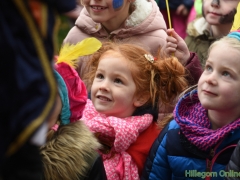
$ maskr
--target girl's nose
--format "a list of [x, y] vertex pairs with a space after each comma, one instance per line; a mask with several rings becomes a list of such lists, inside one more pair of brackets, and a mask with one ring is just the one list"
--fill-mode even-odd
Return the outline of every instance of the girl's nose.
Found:
[[99, 90], [102, 91], [107, 91], [107, 90], [104, 86], [100, 86]]
[[105, 79], [106, 80], [102, 81], [100, 87], [99, 85], [99, 90], [104, 91], [108, 91], [109, 87], [108, 89], [109, 85], [108, 86], [109, 82]]
[[211, 6], [215, 7], [219, 7], [220, 5], [220, 0], [212, 0], [211, 5]]
[[206, 77], [206, 83], [213, 85], [216, 85], [217, 83], [216, 75], [214, 73], [210, 73], [212, 74], [208, 75], [208, 77]]

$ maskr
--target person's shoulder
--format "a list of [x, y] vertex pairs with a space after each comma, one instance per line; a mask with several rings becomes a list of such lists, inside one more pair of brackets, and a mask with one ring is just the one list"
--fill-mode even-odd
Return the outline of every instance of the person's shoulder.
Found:
[[188, 24], [187, 29], [187, 34], [190, 36], [196, 37], [201, 35], [204, 34], [204, 31], [209, 29], [210, 25], [209, 24], [204, 17], [199, 17], [201, 18], [198, 18]]
[[[179, 125], [177, 123], [174, 119], [168, 123], [161, 131], [157, 138], [155, 140], [153, 144], [152, 143], [151, 153], [155, 155], [157, 153], [161, 153], [166, 147], [168, 143], [167, 144], [168, 140], [167, 141], [170, 132], [171, 135], [171, 133], [178, 132]], [[178, 135], [177, 133], [176, 135]]]
[[143, 34], [154, 31], [159, 30], [161, 30], [166, 31], [167, 27], [163, 17], [160, 11], [159, 12], [159, 8], [154, 0], [137, 0], [139, 1], [135, 1], [133, 5], [136, 7], [132, 13], [130, 14], [125, 23], [126, 26], [128, 30], [133, 31], [139, 31], [141, 32], [137, 34]]
[[163, 139], [167, 137], [169, 132], [173, 130], [174, 130], [174, 131], [179, 129], [180, 127], [174, 119], [172, 120], [164, 127], [160, 133], [157, 138], [160, 145], [160, 141], [161, 143]]
[[84, 6], [81, 12], [75, 23], [75, 25], [70, 29], [65, 38], [63, 42], [63, 44], [67, 43], [71, 44], [75, 44], [81, 41], [86, 38], [90, 37], [94, 37], [91, 33], [97, 32], [98, 31], [100, 27], [96, 26], [97, 25], [100, 23], [96, 23], [92, 20]]
[[168, 125], [168, 131], [171, 130], [175, 129], [179, 129], [180, 127], [176, 121], [175, 119], [174, 119], [170, 121]]
[[69, 43], [70, 44], [77, 44], [77, 43], [82, 41], [84, 39], [90, 37], [90, 35], [82, 31], [78, 27], [74, 26], [75, 27], [72, 27], [63, 41], [63, 44]]

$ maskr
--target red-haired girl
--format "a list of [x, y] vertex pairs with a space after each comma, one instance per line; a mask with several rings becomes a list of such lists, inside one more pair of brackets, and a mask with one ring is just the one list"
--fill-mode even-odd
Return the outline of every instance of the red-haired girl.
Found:
[[108, 179], [139, 179], [148, 152], [152, 144], [159, 132], [156, 125], [156, 121], [158, 117], [158, 108], [167, 107], [172, 104], [181, 92], [187, 87], [187, 83], [185, 79], [185, 69], [175, 57], [155, 58], [144, 49], [135, 45], [129, 44], [118, 44], [109, 42], [103, 44], [102, 48], [92, 55], [92, 57], [88, 62], [89, 70], [85, 77], [86, 81], [91, 85], [91, 100], [88, 100], [82, 118], [90, 129], [97, 137], [103, 146], [100, 150], [103, 160]]

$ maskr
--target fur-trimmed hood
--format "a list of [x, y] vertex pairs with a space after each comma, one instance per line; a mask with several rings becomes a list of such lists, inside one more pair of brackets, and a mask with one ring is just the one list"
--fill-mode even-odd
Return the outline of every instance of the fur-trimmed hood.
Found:
[[101, 147], [94, 135], [90, 131], [85, 124], [81, 120], [76, 122], [65, 125], [59, 126], [58, 130], [55, 133], [51, 140], [47, 141], [45, 145], [40, 148], [40, 153], [42, 157], [43, 166], [44, 172], [44, 179], [61, 179], [68, 180], [79, 179], [83, 179], [83, 177], [86, 177], [90, 170], [98, 155], [97, 150]]
[[120, 40], [125, 42], [137, 44], [144, 47], [149, 48], [149, 50], [155, 55], [159, 47], [166, 44], [166, 39], [167, 35], [165, 31], [166, 31], [166, 25], [162, 15], [155, 1], [153, 0], [135, 0], [134, 5], [135, 9], [126, 20], [123, 26], [120, 28], [111, 32], [110, 34], [104, 29], [100, 23], [94, 22], [85, 8], [81, 11], [80, 15], [76, 21], [75, 25], [70, 31], [64, 41], [64, 43], [68, 43], [75, 44], [83, 39], [87, 37], [96, 37], [101, 41], [105, 41], [109, 39], [113, 40]]
[[210, 26], [207, 22], [204, 17], [200, 17], [202, 18], [197, 19], [190, 23], [189, 24], [187, 28], [187, 33], [191, 36], [195, 37], [203, 35], [205, 33], [209, 34], [210, 37]]

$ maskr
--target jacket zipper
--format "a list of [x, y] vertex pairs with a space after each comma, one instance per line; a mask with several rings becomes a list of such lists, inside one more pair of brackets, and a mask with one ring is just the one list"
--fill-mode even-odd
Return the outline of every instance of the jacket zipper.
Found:
[[[210, 151], [210, 156], [212, 160], [206, 159], [207, 166], [205, 167], [207, 167], [206, 172], [210, 172], [212, 164], [212, 161], [214, 157], [215, 151], [217, 149], [212, 148]], [[217, 148], [219, 146], [218, 144]], [[215, 146], [215, 148], [216, 148], [216, 147]]]
[[[206, 159], [207, 167], [207, 172], [212, 172], [212, 169], [215, 162], [217, 158], [221, 153], [227, 149], [234, 147], [234, 149], [237, 145], [238, 144], [231, 145], [225, 148], [220, 151], [214, 156], [216, 150], [219, 146], [222, 141], [213, 149], [211, 149], [210, 155], [212, 158], [212, 160]], [[210, 177], [206, 177], [205, 180], [209, 180], [212, 178]]]

